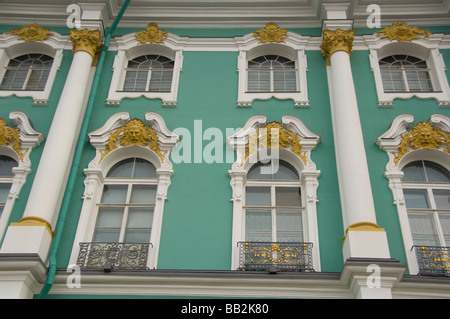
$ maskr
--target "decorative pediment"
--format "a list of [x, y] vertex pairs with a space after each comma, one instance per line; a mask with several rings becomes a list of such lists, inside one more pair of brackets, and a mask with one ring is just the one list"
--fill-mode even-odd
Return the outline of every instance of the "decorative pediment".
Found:
[[416, 27], [410, 27], [405, 23], [398, 21], [398, 22], [389, 27], [382, 29], [375, 34], [381, 38], [389, 38], [390, 41], [396, 40], [402, 42], [411, 41], [415, 39], [420, 39], [419, 35], [421, 35], [425, 38], [428, 38], [431, 33], [428, 29], [420, 29]]
[[249, 119], [242, 129], [227, 137], [229, 145], [236, 150], [238, 157], [236, 164], [243, 166], [246, 161], [255, 154], [262, 150], [277, 151], [283, 149], [291, 152], [301, 159], [305, 167], [314, 165], [310, 160], [310, 153], [320, 141], [320, 137], [308, 130], [301, 120], [293, 116], [289, 115], [283, 116], [281, 123], [276, 121], [268, 122], [266, 117], [262, 115], [256, 115]]
[[166, 155], [170, 149], [181, 139], [178, 135], [169, 130], [166, 126], [164, 121], [160, 115], [154, 112], [149, 112], [145, 114], [145, 121], [137, 118], [131, 118], [127, 112], [119, 112], [110, 118], [103, 127], [89, 134], [91, 143], [97, 150], [96, 160], [92, 162], [100, 163], [104, 158], [117, 149], [130, 146], [135, 147], [139, 147], [148, 149], [154, 152], [159, 158], [162, 164], [167, 160]]
[[411, 114], [401, 114], [393, 122], [389, 130], [382, 135], [377, 140], [377, 144], [390, 155], [392, 164], [397, 166], [402, 158], [408, 153], [415, 150], [438, 150], [450, 154], [450, 118], [440, 114], [436, 114], [432, 115], [429, 121], [423, 121], [418, 123], [411, 128], [414, 118]]

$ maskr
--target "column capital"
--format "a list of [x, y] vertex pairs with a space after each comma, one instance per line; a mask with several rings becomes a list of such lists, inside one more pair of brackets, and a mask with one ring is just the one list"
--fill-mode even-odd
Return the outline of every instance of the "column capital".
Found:
[[86, 29], [80, 30], [70, 29], [70, 39], [73, 44], [73, 53], [80, 51], [84, 51], [90, 54], [93, 58], [93, 65], [95, 65], [101, 51], [103, 44], [101, 39], [101, 35], [99, 30], [90, 30]]
[[322, 55], [326, 58], [326, 66], [332, 65], [330, 63], [330, 58], [332, 54], [338, 51], [345, 51], [350, 55], [352, 54], [352, 50], [355, 31], [353, 30], [344, 30], [338, 29], [333, 31], [331, 30], [323, 30], [323, 39], [321, 47], [321, 51]]

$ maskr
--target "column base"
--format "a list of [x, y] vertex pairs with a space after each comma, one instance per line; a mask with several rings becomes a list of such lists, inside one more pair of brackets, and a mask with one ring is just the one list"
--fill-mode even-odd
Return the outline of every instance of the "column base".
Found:
[[388, 244], [386, 232], [377, 225], [369, 223], [362, 223], [358, 225], [349, 227], [344, 238], [343, 250], [344, 260], [351, 258], [390, 258], [390, 254]]
[[47, 225], [29, 225], [26, 223], [23, 224], [20, 222], [11, 224], [8, 228], [1, 248], [0, 253], [29, 254], [37, 254], [42, 261], [46, 262], [49, 254], [53, 237]]

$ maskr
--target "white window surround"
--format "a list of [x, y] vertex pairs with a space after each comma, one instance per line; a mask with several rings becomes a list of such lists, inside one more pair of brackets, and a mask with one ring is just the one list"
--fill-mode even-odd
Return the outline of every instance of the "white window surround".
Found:
[[14, 95], [21, 97], [32, 97], [34, 105], [46, 105], [48, 101], [55, 78], [63, 57], [63, 52], [64, 48], [69, 49], [71, 48], [70, 42], [68, 36], [64, 36], [54, 32], [44, 41], [26, 42], [22, 40], [18, 40], [18, 35], [0, 34], [0, 79], [3, 79], [3, 77], [10, 59], [26, 54], [36, 53], [39, 54], [45, 54], [54, 58], [47, 82], [43, 91], [11, 90], [0, 90], [0, 97], [6, 97]]
[[[253, 33], [245, 36], [234, 38], [239, 51], [238, 62], [239, 81], [238, 88], [238, 98], [237, 105], [240, 107], [251, 107], [254, 100], [266, 100], [272, 98], [276, 98], [282, 100], [290, 99], [294, 101], [296, 107], [309, 107], [309, 103], [307, 89], [307, 79], [306, 75], [307, 69], [307, 61], [305, 49], [310, 37], [302, 36], [288, 31], [288, 37], [284, 39], [286, 43], [269, 43], [259, 44], [257, 39], [253, 37]], [[279, 55], [294, 61], [296, 66], [296, 72], [297, 92], [247, 92], [248, 76], [248, 62], [255, 58], [264, 55]]]
[[[149, 99], [162, 99], [162, 106], [171, 107], [175, 107], [177, 103], [177, 97], [180, 74], [182, 67], [183, 57], [182, 52], [187, 39], [168, 33], [168, 37], [164, 41], [164, 45], [151, 43], [139, 44], [135, 37], [135, 33], [131, 33], [120, 37], [115, 37], [116, 43], [113, 49], [117, 51], [113, 66], [113, 74], [107, 99], [106, 104], [116, 106], [120, 105], [121, 100], [125, 98], [137, 98], [143, 96]], [[144, 55], [151, 55], [162, 55], [174, 61], [174, 65], [171, 89], [171, 92], [126, 92], [122, 90], [125, 78], [126, 70], [129, 60]]]
[[30, 154], [33, 148], [37, 147], [44, 139], [44, 135], [34, 130], [27, 116], [23, 112], [15, 111], [8, 114], [11, 121], [19, 130], [19, 136], [21, 143], [21, 151], [23, 155], [21, 159], [18, 153], [10, 146], [2, 145], [0, 147], [0, 155], [4, 155], [14, 159], [18, 164], [13, 170], [12, 186], [2, 214], [0, 220], [0, 237], [2, 237], [8, 225], [8, 223], [15, 201], [19, 196], [21, 189], [25, 183], [27, 175], [31, 172], [31, 167]]
[[158, 154], [144, 146], [119, 146], [102, 158], [102, 154], [105, 150], [105, 146], [109, 139], [112, 132], [125, 125], [131, 118], [127, 112], [120, 112], [110, 117], [101, 128], [89, 134], [90, 142], [96, 150], [96, 155], [85, 170], [86, 178], [84, 182], [85, 188], [82, 207], [71, 256], [70, 263], [75, 265], [78, 257], [80, 242], [91, 242], [94, 230], [97, 213], [97, 204], [100, 203], [104, 182], [106, 175], [115, 164], [125, 159], [136, 157], [149, 161], [155, 166], [157, 174], [157, 187], [151, 236], [150, 241], [154, 245], [150, 247], [147, 264], [149, 268], [156, 268], [158, 256], [161, 229], [165, 202], [171, 177], [173, 173], [172, 164], [169, 159], [170, 152], [174, 145], [180, 141], [180, 137], [167, 128], [162, 117], [157, 112], [149, 112], [145, 114], [145, 124], [155, 130], [158, 136], [159, 148], [164, 157], [162, 162]]
[[[396, 164], [394, 160], [397, 153], [398, 153], [403, 134], [406, 133], [408, 128], [411, 127], [414, 121], [414, 117], [409, 114], [401, 114], [395, 118], [388, 130], [378, 138], [376, 142], [378, 146], [388, 154], [389, 160], [386, 166], [385, 176], [389, 181], [389, 187], [393, 193], [394, 205], [396, 204], [402, 234], [405, 252], [408, 264], [410, 274], [416, 274], [419, 272], [415, 251], [410, 249], [414, 246], [404, 197], [402, 180], [404, 175], [403, 168], [408, 164], [418, 160], [425, 160], [439, 164], [450, 171], [450, 153], [443, 151], [447, 147], [445, 144], [437, 149], [426, 150], [424, 149], [413, 149], [408, 146], [408, 151]], [[450, 132], [450, 118], [440, 114], [433, 114], [429, 121], [435, 128], [439, 128], [446, 132]]]
[[[366, 44], [368, 45], [370, 52], [369, 58], [375, 81], [378, 98], [378, 103], [380, 107], [393, 107], [393, 99], [408, 99], [414, 96], [421, 99], [436, 99], [439, 103], [440, 107], [450, 107], [450, 88], [445, 74], [446, 68], [443, 58], [439, 51], [439, 43], [442, 38], [438, 35], [431, 35], [429, 39], [416, 39], [409, 42], [399, 42], [395, 39], [392, 43], [389, 39], [382, 39], [378, 37], [371, 39], [366, 38]], [[430, 71], [429, 72], [433, 88], [433, 92], [401, 92], [385, 93], [383, 87], [379, 63], [380, 60], [388, 56], [397, 55], [408, 55], [425, 60]]]
[[[297, 171], [300, 177], [300, 181], [302, 192], [302, 201], [304, 208], [302, 213], [304, 229], [304, 241], [313, 243], [312, 260], [313, 258], [313, 266], [316, 271], [320, 271], [321, 267], [320, 262], [316, 204], [318, 201], [317, 196], [318, 178], [321, 172], [316, 169], [316, 165], [311, 159], [311, 152], [320, 141], [320, 136], [313, 133], [305, 126], [301, 120], [291, 115], [286, 115], [282, 117], [282, 127], [292, 132], [298, 136], [302, 146], [301, 151], [306, 158], [306, 163], [296, 154], [290, 150], [281, 148], [279, 151], [279, 159], [287, 162], [293, 166]], [[259, 156], [264, 157], [266, 150], [261, 149], [253, 153], [244, 161], [241, 160], [245, 157], [245, 147], [249, 141], [249, 136], [267, 124], [267, 118], [263, 115], [257, 115], [250, 118], [242, 128], [233, 134], [227, 137], [227, 143], [237, 152], [237, 158], [229, 171], [229, 175], [231, 178], [230, 184], [232, 189], [233, 215], [232, 244], [232, 252], [231, 269], [236, 270], [239, 266], [239, 253], [238, 242], [245, 240], [244, 217], [245, 219], [244, 208], [246, 181], [246, 176], [251, 167], [256, 163]]]

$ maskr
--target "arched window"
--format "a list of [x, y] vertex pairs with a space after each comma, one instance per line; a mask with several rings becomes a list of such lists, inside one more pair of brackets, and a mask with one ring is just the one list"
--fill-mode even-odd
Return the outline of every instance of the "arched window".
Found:
[[447, 169], [433, 162], [420, 160], [410, 163], [403, 168], [404, 175], [403, 182], [403, 191], [414, 245], [435, 246], [450, 246], [450, 174]]
[[379, 61], [380, 68], [384, 91], [385, 93], [402, 92], [429, 92], [433, 91], [433, 88], [428, 66], [426, 61], [409, 55], [392, 55], [384, 58]]
[[36, 91], [43, 91], [45, 88], [53, 62], [54, 58], [44, 54], [26, 54], [10, 59], [1, 83], [0, 86], [0, 90], [13, 90]]
[[[297, 171], [288, 162], [280, 161], [278, 165], [263, 164], [260, 162], [252, 167], [247, 174], [245, 206], [245, 241], [271, 242], [303, 242], [302, 204], [300, 180]], [[276, 166], [276, 171], [266, 174], [263, 169], [269, 170]]]
[[9, 195], [13, 181], [14, 175], [12, 169], [18, 166], [18, 163], [12, 158], [7, 156], [1, 155], [0, 158], [0, 219], [4, 209], [9, 196]]
[[296, 70], [295, 61], [293, 61], [284, 57], [276, 55], [265, 55], [256, 58], [248, 62], [248, 92], [293, 92], [297, 91], [296, 76]]
[[170, 92], [171, 89], [174, 65], [174, 61], [166, 57], [159, 55], [144, 55], [135, 58], [128, 61], [128, 65], [126, 69], [126, 73], [123, 87], [123, 91], [128, 91], [137, 92], [141, 91], [156, 92]]
[[96, 223], [92, 241], [98, 242], [149, 243], [152, 228], [153, 214], [155, 205], [157, 184], [156, 169], [150, 162], [139, 158], [130, 158], [119, 162], [110, 169], [105, 179], [101, 199], [98, 210]]

